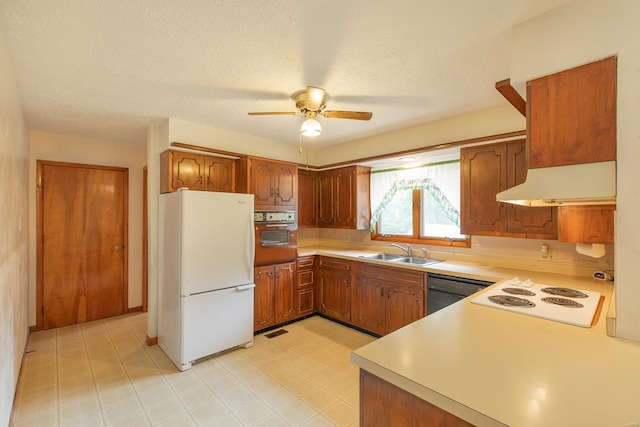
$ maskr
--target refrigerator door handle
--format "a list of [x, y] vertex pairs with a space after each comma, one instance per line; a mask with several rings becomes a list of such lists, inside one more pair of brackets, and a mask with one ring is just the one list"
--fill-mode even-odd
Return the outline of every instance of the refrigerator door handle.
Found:
[[253, 212], [250, 212], [249, 219], [248, 229], [247, 229], [249, 236], [249, 243], [250, 241], [249, 248], [248, 259], [249, 261], [248, 266], [251, 278], [253, 279], [254, 253], [255, 255], [255, 237], [253, 217]]
[[251, 284], [242, 285], [238, 286], [236, 286], [236, 290], [241, 291], [249, 290], [255, 288], [255, 284], [251, 283]]

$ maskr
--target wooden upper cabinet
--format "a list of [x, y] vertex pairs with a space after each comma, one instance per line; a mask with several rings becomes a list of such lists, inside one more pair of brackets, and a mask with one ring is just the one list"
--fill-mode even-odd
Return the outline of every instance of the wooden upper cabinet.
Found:
[[209, 156], [204, 156], [205, 172], [205, 190], [209, 191], [226, 192], [234, 192], [235, 186], [235, 162], [233, 159]]
[[181, 151], [168, 150], [160, 154], [161, 169], [160, 174], [161, 178], [160, 189], [161, 193], [172, 192], [185, 187], [191, 190], [228, 192], [235, 192], [235, 160], [231, 159]]
[[317, 185], [317, 211], [318, 227], [332, 227], [335, 223], [334, 212], [335, 214], [334, 205], [334, 193], [335, 189], [333, 172], [329, 171], [324, 171], [318, 174]]
[[471, 235], [498, 235], [506, 229], [506, 206], [496, 201], [496, 194], [504, 190], [506, 186], [507, 172], [506, 143], [499, 143], [461, 149], [461, 206], [460, 225], [461, 233]]
[[362, 166], [352, 166], [319, 172], [317, 180], [317, 207], [318, 227], [353, 229], [365, 229], [369, 227], [370, 215], [370, 202], [369, 198], [370, 180], [370, 168]]
[[255, 198], [255, 205], [256, 209], [279, 209], [296, 210], [297, 198], [298, 186], [297, 182], [298, 176], [297, 165], [290, 163], [280, 162], [264, 159], [250, 158], [249, 175], [249, 192], [254, 194]]
[[172, 192], [185, 187], [191, 190], [205, 190], [204, 172], [205, 170], [204, 159], [204, 155], [192, 153], [169, 150], [161, 153], [161, 193]]
[[[525, 234], [542, 238], [556, 239], [558, 231], [557, 215], [558, 209], [554, 207], [529, 207], [512, 204], [505, 204], [506, 212], [506, 230], [508, 233]], [[507, 143], [507, 189], [525, 182], [527, 173], [527, 157], [525, 140]]]
[[526, 207], [496, 202], [496, 194], [521, 183], [526, 179], [527, 164], [525, 140], [520, 140], [465, 148], [461, 149], [461, 232], [465, 234], [476, 235], [557, 239], [557, 207]]
[[318, 172], [302, 169], [298, 169], [298, 226], [302, 228], [311, 227], [309, 228], [314, 228], [318, 226], [318, 200], [318, 191], [317, 187], [318, 183]]
[[615, 205], [603, 205], [601, 206], [572, 206], [559, 208], [558, 231], [558, 240], [563, 242], [584, 243], [614, 244], [614, 225]]
[[616, 83], [617, 63], [616, 56], [527, 82], [527, 135], [529, 146], [529, 168], [535, 168], [616, 160]]

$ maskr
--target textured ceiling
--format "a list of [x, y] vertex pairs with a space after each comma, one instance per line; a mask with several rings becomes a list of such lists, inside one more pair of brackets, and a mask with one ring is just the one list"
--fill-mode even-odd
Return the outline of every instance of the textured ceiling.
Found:
[[298, 143], [302, 116], [247, 116], [248, 111], [296, 111], [291, 95], [309, 85], [324, 87], [330, 96], [327, 109], [374, 112], [371, 121], [318, 118], [323, 127], [322, 143], [329, 146], [507, 102], [494, 88], [495, 82], [509, 77], [509, 37], [511, 25], [567, 0], [340, 0], [336, 1], [278, 0], [54, 0], [4, 0], [0, 2], [0, 29], [11, 59], [27, 121], [30, 129], [144, 145], [147, 127], [169, 117], [285, 142]]

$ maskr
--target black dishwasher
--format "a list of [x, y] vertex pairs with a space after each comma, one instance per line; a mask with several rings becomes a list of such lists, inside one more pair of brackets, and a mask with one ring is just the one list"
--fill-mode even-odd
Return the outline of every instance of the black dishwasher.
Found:
[[427, 278], [427, 315], [431, 314], [447, 306], [459, 301], [492, 284], [493, 282], [464, 278], [433, 273], [428, 273]]

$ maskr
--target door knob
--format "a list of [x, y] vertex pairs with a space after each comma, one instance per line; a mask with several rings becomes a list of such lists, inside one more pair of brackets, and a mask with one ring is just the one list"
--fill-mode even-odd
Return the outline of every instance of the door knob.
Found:
[[113, 248], [117, 251], [123, 250], [124, 248], [124, 246], [118, 245]]

